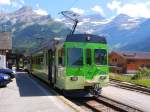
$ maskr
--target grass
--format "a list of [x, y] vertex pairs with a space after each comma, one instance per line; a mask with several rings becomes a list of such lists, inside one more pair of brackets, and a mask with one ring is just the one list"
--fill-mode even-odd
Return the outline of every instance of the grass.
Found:
[[142, 80], [138, 79], [140, 80], [131, 80], [130, 83], [131, 83], [143, 86], [148, 87], [150, 87], [150, 79], [140, 79]]
[[121, 81], [129, 82], [130, 83], [143, 86], [148, 87], [150, 87], [150, 79], [137, 79], [133, 80], [132, 77], [133, 76], [126, 76], [112, 73], [110, 73], [110, 78], [113, 79]]

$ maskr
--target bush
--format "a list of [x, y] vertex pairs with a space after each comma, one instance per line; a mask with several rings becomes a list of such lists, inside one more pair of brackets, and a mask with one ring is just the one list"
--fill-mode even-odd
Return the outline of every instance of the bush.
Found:
[[133, 80], [138, 79], [150, 79], [150, 69], [146, 68], [140, 68], [138, 72], [137, 71], [136, 76], [135, 74], [132, 78]]

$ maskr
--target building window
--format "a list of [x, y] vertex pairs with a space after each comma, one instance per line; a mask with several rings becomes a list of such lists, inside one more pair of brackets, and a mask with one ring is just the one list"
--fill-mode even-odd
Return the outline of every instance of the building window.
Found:
[[114, 62], [114, 59], [112, 59], [112, 62]]
[[117, 58], [113, 58], [112, 61], [113, 62], [117, 62]]

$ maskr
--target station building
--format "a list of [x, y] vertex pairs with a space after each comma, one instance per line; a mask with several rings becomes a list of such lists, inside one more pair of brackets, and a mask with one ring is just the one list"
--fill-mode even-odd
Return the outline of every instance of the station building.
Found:
[[136, 73], [137, 71], [137, 69], [138, 71], [140, 67], [145, 67], [150, 68], [150, 52], [124, 52], [112, 51], [109, 55], [109, 59], [110, 71], [114, 73]]
[[7, 55], [11, 53], [12, 51], [12, 44], [11, 33], [9, 32], [2, 32], [4, 31], [0, 32], [0, 68], [6, 68], [8, 64]]
[[0, 53], [1, 55], [5, 55], [10, 52], [12, 51], [12, 41], [10, 32], [0, 32]]

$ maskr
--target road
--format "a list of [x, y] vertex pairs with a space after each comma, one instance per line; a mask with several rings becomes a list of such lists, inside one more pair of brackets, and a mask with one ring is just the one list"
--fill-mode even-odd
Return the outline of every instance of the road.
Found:
[[111, 86], [103, 88], [102, 92], [102, 96], [104, 96], [112, 99], [123, 103], [129, 105], [133, 107], [139, 108], [141, 110], [145, 112], [150, 112], [150, 95], [146, 95], [141, 93], [136, 92], [123, 89]]
[[54, 94], [47, 90], [34, 80], [31, 78], [26, 74], [21, 73], [16, 75], [16, 79], [15, 79], [5, 88], [0, 88], [0, 112], [72, 112], [76, 111], [74, 110], [69, 106], [62, 101], [62, 100], [58, 98], [58, 96]]

